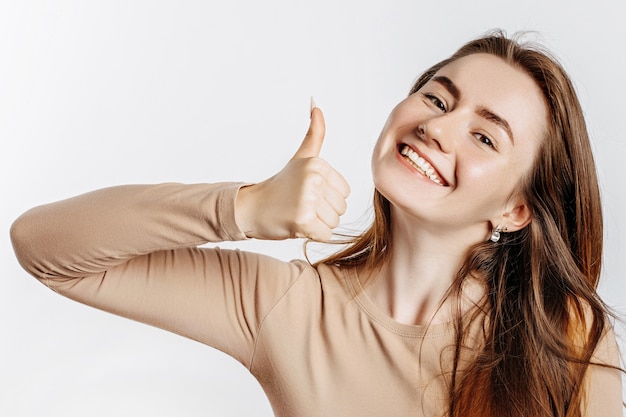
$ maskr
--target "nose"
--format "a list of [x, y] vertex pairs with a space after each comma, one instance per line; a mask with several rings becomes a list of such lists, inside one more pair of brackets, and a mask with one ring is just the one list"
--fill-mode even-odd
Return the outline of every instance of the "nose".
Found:
[[435, 117], [431, 118], [419, 124], [417, 130], [418, 135], [427, 145], [437, 147], [441, 152], [450, 153], [453, 148], [453, 138], [459, 134], [457, 124], [448, 113]]

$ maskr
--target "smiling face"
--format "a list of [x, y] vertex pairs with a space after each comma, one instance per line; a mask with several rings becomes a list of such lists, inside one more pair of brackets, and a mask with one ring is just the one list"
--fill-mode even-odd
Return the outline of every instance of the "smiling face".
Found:
[[541, 91], [528, 75], [497, 57], [487, 54], [474, 54], [459, 59], [443, 67], [423, 87], [397, 105], [389, 116], [373, 152], [372, 167], [374, 182], [379, 192], [391, 202], [394, 221], [406, 221], [432, 227], [438, 233], [449, 231], [469, 233], [475, 241], [486, 239], [486, 233], [492, 226], [503, 224], [511, 231], [523, 227], [528, 221], [528, 210], [524, 221], [524, 202], [518, 192], [522, 178], [532, 169], [533, 162], [547, 128], [547, 110]]

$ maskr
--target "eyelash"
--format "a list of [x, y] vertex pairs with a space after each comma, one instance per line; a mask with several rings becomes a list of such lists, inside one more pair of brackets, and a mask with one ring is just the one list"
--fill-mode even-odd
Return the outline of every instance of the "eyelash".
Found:
[[445, 103], [436, 96], [432, 94], [428, 93], [424, 93], [424, 97], [427, 99], [441, 111], [445, 113], [447, 112], [447, 109]]
[[[447, 109], [445, 103], [435, 95], [430, 93], [424, 93], [424, 97], [428, 100], [443, 113], [447, 113]], [[487, 136], [483, 134], [479, 133], [475, 133], [474, 135], [479, 142], [495, 150], [495, 144], [493, 140]]]
[[484, 144], [493, 149], [495, 149], [495, 145], [493, 140], [487, 136], [483, 134], [479, 133], [475, 133], [474, 136], [478, 139], [480, 143]]

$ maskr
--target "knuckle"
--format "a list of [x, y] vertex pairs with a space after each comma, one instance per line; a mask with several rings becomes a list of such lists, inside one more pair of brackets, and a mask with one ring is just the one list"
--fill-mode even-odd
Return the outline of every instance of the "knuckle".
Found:
[[306, 232], [310, 227], [314, 219], [315, 215], [311, 210], [303, 210], [295, 217], [292, 223], [291, 227], [293, 232]]
[[324, 177], [318, 172], [313, 172], [308, 176], [309, 184], [313, 186], [317, 187], [323, 184], [324, 180]]
[[306, 162], [306, 165], [309, 170], [321, 173], [325, 173], [327, 172], [329, 167], [327, 162], [324, 160], [318, 157], [311, 157], [313, 158], [308, 158]]

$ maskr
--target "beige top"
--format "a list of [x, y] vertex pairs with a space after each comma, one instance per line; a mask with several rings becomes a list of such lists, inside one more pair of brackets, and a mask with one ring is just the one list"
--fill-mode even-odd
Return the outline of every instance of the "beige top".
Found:
[[[11, 231], [17, 257], [25, 269], [54, 290], [80, 302], [189, 337], [226, 352], [246, 366], [262, 385], [277, 416], [444, 416], [447, 390], [441, 372], [449, 369], [453, 331], [450, 325], [417, 326], [398, 323], [378, 309], [363, 291], [356, 270], [322, 265], [316, 269], [303, 261], [283, 262], [260, 254], [196, 247], [207, 242], [246, 239], [235, 223], [234, 202], [239, 184], [224, 183], [209, 185], [134, 185], [109, 188], [33, 209], [16, 220]], [[592, 367], [589, 416], [621, 417], [620, 378], [618, 372]], [[598, 357], [614, 360], [618, 354], [612, 333], [598, 349]]]

